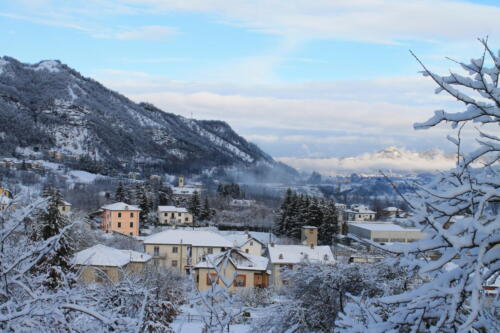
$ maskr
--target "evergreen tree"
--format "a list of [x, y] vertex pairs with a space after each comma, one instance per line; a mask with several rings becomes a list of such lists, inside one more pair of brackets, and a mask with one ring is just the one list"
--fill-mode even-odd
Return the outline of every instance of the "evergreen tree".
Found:
[[121, 181], [116, 189], [115, 196], [115, 200], [118, 202], [123, 202], [127, 203], [128, 201], [127, 194], [122, 182]]
[[285, 235], [286, 231], [286, 227], [288, 217], [290, 212], [289, 212], [292, 202], [292, 198], [294, 194], [290, 188], [288, 188], [286, 192], [285, 197], [282, 203], [277, 217], [275, 221], [275, 225], [274, 230], [276, 234], [281, 235]]
[[172, 203], [173, 193], [171, 187], [167, 186], [165, 187], [161, 187], [159, 191], [159, 205], [168, 205]]
[[208, 198], [206, 196], [204, 202], [204, 203], [200, 213], [200, 220], [205, 221], [210, 220], [212, 213], [209, 204]]
[[307, 207], [304, 222], [307, 225], [313, 226], [320, 227], [323, 221], [323, 215], [324, 215], [323, 211], [320, 207], [318, 202], [317, 199], [313, 198], [310, 202], [309, 206]]
[[[59, 211], [59, 207], [64, 203], [60, 192], [56, 189], [51, 189], [46, 192], [51, 193], [48, 199], [48, 204], [46, 209], [37, 214], [36, 224], [33, 229], [31, 236], [32, 241], [44, 241], [61, 234], [63, 229], [70, 224], [67, 217]], [[37, 263], [35, 270], [42, 272], [46, 272], [47, 277], [45, 283], [49, 288], [55, 288], [62, 283], [63, 273], [71, 271], [71, 258], [74, 252], [71, 245], [71, 241], [66, 233], [63, 233], [57, 244], [53, 253]]]
[[149, 199], [145, 188], [144, 187], [140, 187], [138, 192], [137, 194], [139, 203], [139, 207], [141, 210], [139, 214], [141, 224], [142, 223], [147, 223], [149, 219], [149, 214], [151, 210], [150, 200]]
[[338, 227], [337, 214], [334, 202], [329, 202], [324, 205], [323, 210], [323, 216], [322, 223], [319, 229], [319, 239], [322, 244], [326, 245], [330, 245], [333, 241], [333, 237], [339, 233]]
[[200, 197], [197, 191], [195, 191], [192, 196], [190, 200], [188, 209], [191, 214], [193, 214], [194, 219], [195, 218], [199, 218], [201, 209], [200, 208]]

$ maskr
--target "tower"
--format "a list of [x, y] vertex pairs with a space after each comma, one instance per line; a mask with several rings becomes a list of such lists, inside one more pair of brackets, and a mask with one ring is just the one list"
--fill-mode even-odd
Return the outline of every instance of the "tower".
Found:
[[180, 176], [178, 180], [178, 187], [183, 188], [185, 184], [185, 181], [184, 176]]

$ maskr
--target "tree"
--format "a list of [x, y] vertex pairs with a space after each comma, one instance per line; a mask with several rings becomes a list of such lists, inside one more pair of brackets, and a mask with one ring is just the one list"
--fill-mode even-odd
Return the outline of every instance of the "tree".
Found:
[[[375, 298], [355, 298], [339, 320], [340, 332], [390, 332], [401, 331], [424, 332], [500, 332], [499, 311], [500, 307], [499, 296], [489, 299], [484, 287], [498, 279], [500, 274], [500, 252], [498, 248], [500, 241], [500, 221], [497, 209], [500, 198], [499, 166], [500, 150], [500, 138], [487, 132], [498, 129], [500, 114], [500, 91], [499, 86], [500, 58], [493, 53], [486, 40], [480, 40], [484, 48], [481, 58], [472, 60], [468, 63], [456, 62], [469, 74], [465, 76], [453, 72], [447, 76], [441, 76], [432, 72], [415, 57], [422, 66], [424, 76], [430, 77], [438, 86], [436, 92], [445, 92], [466, 106], [464, 111], [451, 113], [439, 109], [428, 121], [414, 125], [416, 129], [429, 129], [443, 122], [452, 124], [452, 128], [457, 130], [457, 137], [447, 137], [457, 148], [457, 162], [455, 168], [440, 175], [428, 186], [420, 186], [415, 199], [407, 202], [414, 214], [411, 221], [429, 235], [416, 243], [383, 247], [386, 251], [403, 256], [400, 266], [417, 268], [426, 282], [413, 290], [390, 296]], [[464, 152], [462, 132], [465, 126], [472, 122], [481, 126], [477, 131], [479, 148], [467, 154]], [[426, 260], [432, 256], [440, 258], [434, 261]]]
[[199, 218], [200, 216], [200, 197], [197, 191], [195, 191], [191, 197], [188, 208], [189, 212], [196, 218]]
[[270, 307], [263, 317], [259, 319], [255, 327], [257, 332], [270, 332], [275, 333], [294, 332], [298, 333], [317, 332], [333, 332], [336, 327], [335, 322], [336, 318], [343, 310], [347, 300], [347, 295], [366, 295], [370, 296], [394, 294], [406, 289], [413, 280], [413, 273], [393, 265], [392, 259], [385, 262], [376, 263], [342, 264], [338, 263], [333, 265], [317, 264], [305, 262], [297, 266], [292, 270], [284, 269], [283, 276], [287, 281], [287, 288], [283, 290], [286, 297], [275, 305]]
[[210, 219], [212, 216], [212, 212], [210, 208], [208, 199], [209, 198], [205, 197], [203, 206], [200, 212], [200, 220], [205, 221], [210, 220]]
[[32, 230], [31, 241], [45, 241], [59, 235], [60, 237], [57, 245], [52, 253], [46, 256], [37, 263], [35, 269], [47, 272], [47, 277], [46, 284], [54, 289], [63, 279], [63, 272], [66, 273], [71, 270], [71, 258], [74, 252], [67, 232], [62, 232], [70, 223], [66, 216], [59, 211], [59, 207], [65, 203], [58, 189], [52, 189], [48, 201], [47, 208], [40, 211], [36, 216]]
[[150, 201], [148, 195], [144, 186], [138, 188], [137, 198], [139, 202], [139, 207], [141, 210], [139, 215], [141, 223], [147, 223], [149, 220], [149, 215], [151, 210], [151, 206]]
[[322, 244], [328, 245], [332, 244], [335, 235], [339, 234], [338, 226], [338, 222], [337, 218], [338, 218], [334, 202], [329, 202], [324, 204], [323, 209], [323, 218], [320, 225], [319, 230], [319, 239]]
[[127, 194], [122, 182], [121, 181], [118, 185], [117, 189], [116, 187], [115, 197], [114, 197], [117, 202], [123, 202], [127, 203], [129, 201], [127, 197]]

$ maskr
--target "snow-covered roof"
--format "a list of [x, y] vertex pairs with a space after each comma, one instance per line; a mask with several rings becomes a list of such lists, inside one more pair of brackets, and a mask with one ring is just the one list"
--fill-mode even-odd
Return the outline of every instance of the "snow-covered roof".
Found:
[[121, 250], [113, 248], [100, 244], [94, 246], [76, 253], [73, 259], [72, 263], [76, 265], [103, 266], [110, 266], [121, 267], [131, 262], [145, 262], [151, 259], [151, 256], [145, 253], [129, 250]]
[[170, 206], [158, 206], [158, 211], [161, 212], [175, 212], [186, 213], [188, 212], [186, 208], [182, 207]]
[[268, 247], [270, 261], [274, 264], [279, 263], [295, 264], [307, 260], [313, 262], [333, 263], [334, 260], [332, 252], [329, 246], [315, 246], [313, 247], [305, 245], [277, 245], [271, 246]]
[[122, 202], [118, 202], [116, 203], [115, 203], [103, 206], [102, 209], [106, 210], [119, 211], [126, 210], [135, 211], [139, 211], [141, 210], [138, 206], [132, 205]]
[[62, 203], [62, 205], [67, 206], [72, 206], [72, 204], [68, 202], [63, 200]]
[[384, 211], [391, 212], [398, 212], [402, 210], [396, 207], [388, 207], [384, 209]]
[[376, 223], [372, 222], [370, 223], [349, 223], [349, 226], [353, 226], [370, 230], [375, 231], [416, 231], [420, 232], [420, 230], [416, 228], [406, 228], [396, 224], [388, 222], [382, 222]]
[[209, 255], [202, 261], [197, 264], [194, 268], [212, 268], [216, 265], [219, 265], [225, 256], [229, 255], [229, 260], [237, 269], [242, 270], [256, 270], [265, 271], [267, 268], [269, 260], [265, 257], [260, 256], [256, 256], [245, 253], [238, 249], [233, 248], [226, 251], [220, 253]]
[[225, 238], [232, 242], [235, 247], [241, 247], [246, 244], [249, 240], [254, 240], [262, 244], [263, 245], [265, 245], [265, 243], [249, 234], [243, 233], [236, 233], [232, 234], [228, 234], [224, 235]]
[[232, 247], [233, 245], [230, 241], [215, 232], [202, 230], [192, 230], [170, 229], [150, 236], [144, 239], [144, 244], [188, 244], [193, 246], [206, 247]]

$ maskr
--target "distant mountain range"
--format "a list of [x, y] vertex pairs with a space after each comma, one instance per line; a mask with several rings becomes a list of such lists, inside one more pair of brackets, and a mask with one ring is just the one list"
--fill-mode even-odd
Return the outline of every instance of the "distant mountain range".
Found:
[[293, 173], [293, 170], [275, 161], [268, 155], [233, 131], [229, 125], [222, 121], [209, 121], [189, 119], [172, 113], [165, 112], [150, 104], [133, 102], [124, 96], [105, 87], [92, 79], [84, 77], [74, 70], [56, 60], [42, 61], [33, 65], [20, 62], [10, 57], [1, 57], [0, 62], [0, 156], [30, 156], [58, 158], [64, 163], [85, 169], [133, 171], [138, 169], [162, 172], [180, 173], [195, 172], [213, 167], [262, 165], [268, 168], [282, 168]]
[[373, 175], [378, 174], [379, 169], [397, 175], [404, 175], [413, 174], [421, 172], [431, 172], [450, 169], [454, 167], [456, 162], [456, 155], [452, 153], [444, 153], [442, 150], [434, 149], [422, 152], [416, 152], [394, 147], [389, 147], [377, 152], [363, 154], [358, 156], [341, 158], [279, 158], [278, 160], [288, 164], [297, 169], [303, 171], [317, 171], [324, 175], [348, 175], [352, 173], [357, 173]]

